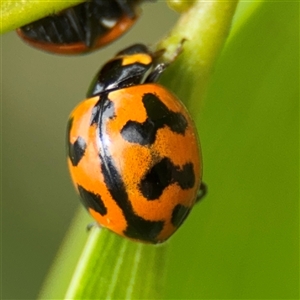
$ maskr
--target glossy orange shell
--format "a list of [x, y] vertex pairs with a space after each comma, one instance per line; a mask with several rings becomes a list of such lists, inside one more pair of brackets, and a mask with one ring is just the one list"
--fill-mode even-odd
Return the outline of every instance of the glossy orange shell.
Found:
[[[113, 103], [114, 111], [114, 117], [106, 119], [105, 128], [105, 135], [103, 139], [99, 140], [99, 126], [90, 123], [94, 108], [102, 96], [97, 96], [85, 100], [77, 106], [70, 116], [71, 124], [69, 130], [69, 143], [73, 145], [80, 136], [86, 143], [86, 148], [78, 164], [75, 166], [68, 157], [68, 164], [75, 187], [81, 186], [92, 194], [100, 196], [107, 210], [106, 214], [102, 215], [93, 208], [88, 207], [89, 212], [100, 225], [106, 227], [120, 235], [144, 242], [157, 243], [162, 242], [170, 237], [182, 223], [195, 202], [197, 193], [201, 183], [202, 171], [201, 153], [196, 130], [192, 120], [182, 103], [172, 94], [160, 85], [151, 83], [126, 88], [110, 92], [107, 97]], [[157, 129], [155, 140], [152, 144], [143, 145], [126, 141], [121, 133], [128, 121], [143, 123], [149, 118], [142, 100], [146, 94], [152, 94], [158, 99], [173, 113], [182, 115], [188, 123], [183, 134], [175, 132], [168, 125], [164, 125]], [[134, 222], [124, 211], [113, 197], [111, 192], [108, 188], [105, 177], [100, 166], [106, 163], [100, 160], [99, 153], [104, 143], [114, 165], [124, 184], [134, 215], [144, 220], [157, 221], [162, 226], [155, 236], [143, 238], [142, 229], [134, 228], [137, 233], [132, 235], [126, 233], [130, 226], [135, 227], [129, 222]], [[163, 159], [168, 159], [174, 166], [174, 176], [179, 176], [186, 164], [191, 165], [195, 176], [193, 184], [190, 188], [182, 188], [178, 181], [172, 179], [169, 185], [164, 188], [160, 196], [156, 199], [147, 199], [141, 191], [141, 181], [153, 166]], [[174, 210], [183, 206], [187, 211], [175, 225], [174, 223]]]

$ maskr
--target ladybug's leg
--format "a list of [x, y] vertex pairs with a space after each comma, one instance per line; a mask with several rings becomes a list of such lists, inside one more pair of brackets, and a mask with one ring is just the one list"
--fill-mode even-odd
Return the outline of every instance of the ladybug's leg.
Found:
[[207, 193], [207, 185], [205, 183], [201, 183], [200, 187], [197, 194], [196, 203], [203, 199]]
[[168, 64], [162, 63], [160, 63], [156, 65], [153, 71], [149, 74], [145, 80], [145, 83], [150, 83], [157, 82], [158, 79], [162, 72], [166, 69], [167, 65]]
[[185, 41], [185, 39], [183, 39], [178, 45], [174, 52], [166, 58], [164, 56], [166, 49], [160, 49], [153, 53], [154, 64], [155, 66], [153, 70], [147, 77], [145, 81], [145, 83], [150, 83], [157, 82], [161, 74], [169, 65], [173, 63], [178, 56], [183, 50], [183, 45]]
[[103, 228], [99, 223], [95, 221], [96, 222], [93, 222], [89, 223], [86, 227], [87, 232], [90, 232], [92, 229], [97, 228]]

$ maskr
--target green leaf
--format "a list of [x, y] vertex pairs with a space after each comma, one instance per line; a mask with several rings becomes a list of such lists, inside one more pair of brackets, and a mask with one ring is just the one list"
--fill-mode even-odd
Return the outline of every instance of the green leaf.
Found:
[[75, 267], [82, 252], [84, 248], [88, 235], [86, 230], [84, 230], [91, 220], [86, 211], [82, 209], [78, 210], [73, 220], [67, 233], [66, 232], [66, 237], [62, 243], [46, 279], [40, 292], [39, 299], [63, 299], [64, 296], [69, 285], [74, 272]]
[[[242, 11], [239, 15], [242, 19], [238, 19], [214, 70], [214, 74], [202, 106], [201, 114], [199, 118], [200, 104], [195, 113], [203, 151], [204, 167], [204, 180], [208, 186], [209, 194], [200, 205], [194, 208], [183, 232], [179, 232], [174, 238], [177, 242], [170, 252], [170, 261], [169, 270], [174, 276], [168, 281], [167, 299], [299, 299], [299, 3], [266, 1], [258, 5], [253, 1], [248, 8], [252, 14]], [[184, 262], [180, 265], [174, 261], [184, 253]], [[202, 92], [201, 87], [195, 87], [193, 97]]]
[[[89, 235], [81, 229], [88, 223], [87, 213], [82, 209], [76, 216], [65, 241], [50, 272], [39, 297], [41, 299], [140, 299], [144, 298], [153, 299], [161, 299], [164, 292], [165, 283], [168, 243], [154, 246], [135, 242], [122, 238], [112, 233], [108, 230], [95, 226], [90, 230]], [[74, 267], [80, 255], [79, 263], [74, 271]], [[87, 237], [86, 246], [84, 243]]]
[[4, 33], [18, 28], [22, 26], [44, 17], [85, 1], [81, 0], [54, 1], [33, 0], [16, 0], [12, 1], [8, 0], [1, 0], [0, 7], [1, 22], [0, 25], [0, 33]]
[[149, 299], [161, 299], [163, 292], [164, 281], [167, 243], [157, 246], [143, 244], [134, 242], [111, 233], [108, 230], [95, 227], [90, 234], [89, 238], [76, 269], [65, 297], [67, 299], [140, 299], [144, 298]]

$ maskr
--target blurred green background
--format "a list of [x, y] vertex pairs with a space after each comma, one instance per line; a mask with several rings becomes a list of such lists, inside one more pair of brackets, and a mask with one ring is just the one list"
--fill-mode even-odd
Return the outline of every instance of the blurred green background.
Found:
[[[267, 2], [256, 6], [254, 14], [250, 15], [246, 5], [239, 6], [239, 17], [226, 46], [218, 62], [205, 100], [196, 119], [202, 144], [204, 160], [204, 179], [209, 187], [209, 196], [197, 205], [184, 225], [172, 239], [169, 261], [169, 267], [166, 299], [299, 299], [299, 70], [299, 2]], [[101, 64], [122, 48], [136, 42], [153, 43], [159, 40], [176, 21], [177, 14], [168, 9], [163, 0], [155, 4], [144, 5], [144, 14], [134, 29], [112, 45], [91, 55], [73, 58], [46, 54], [31, 48], [21, 42], [14, 33], [5, 34], [1, 40], [2, 62], [1, 86], [2, 100], [2, 299], [32, 299], [36, 297], [79, 204], [78, 198], [71, 184], [65, 163], [65, 129], [67, 117], [75, 105], [84, 98], [86, 90], [93, 76]]]

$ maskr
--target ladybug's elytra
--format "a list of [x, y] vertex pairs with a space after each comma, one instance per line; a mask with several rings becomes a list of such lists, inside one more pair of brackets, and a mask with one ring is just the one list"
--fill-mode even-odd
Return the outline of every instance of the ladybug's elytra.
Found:
[[161, 243], [170, 237], [185, 220], [196, 200], [202, 176], [202, 167], [200, 147], [193, 122], [184, 106], [170, 91], [155, 82], [165, 66], [156, 62], [155, 54], [151, 53], [144, 45], [136, 44], [119, 53], [104, 65], [95, 78], [88, 92], [87, 98], [77, 106], [70, 116], [67, 132], [68, 140], [68, 163], [72, 179], [83, 204], [95, 220], [101, 225], [122, 236], [145, 243]]
[[48, 52], [59, 54], [79, 54], [97, 49], [111, 42], [116, 39], [128, 30], [134, 23], [138, 17], [139, 13], [139, 5], [143, 0], [90, 0], [70, 8], [64, 10], [59, 13], [49, 16], [24, 26], [17, 30], [18, 35], [26, 42], [32, 46]]

